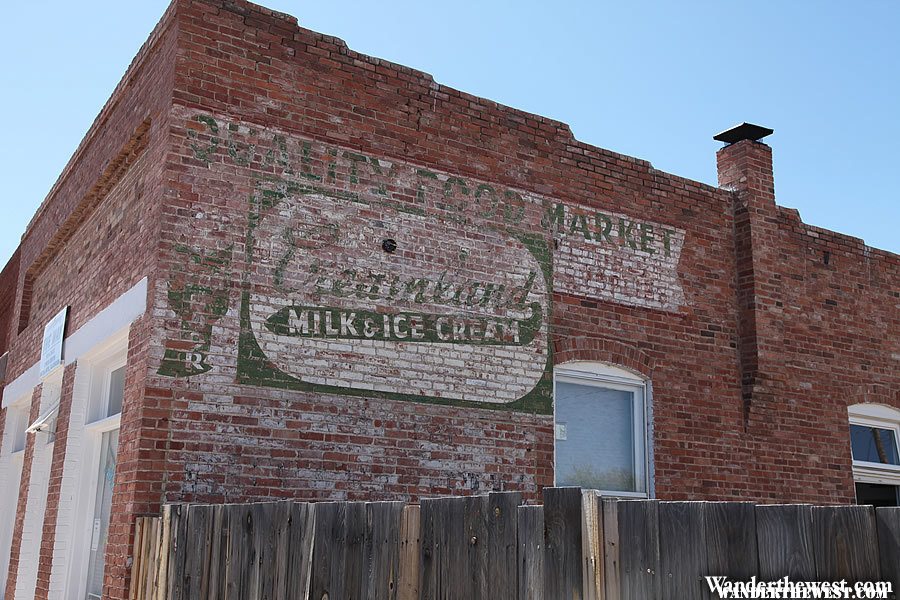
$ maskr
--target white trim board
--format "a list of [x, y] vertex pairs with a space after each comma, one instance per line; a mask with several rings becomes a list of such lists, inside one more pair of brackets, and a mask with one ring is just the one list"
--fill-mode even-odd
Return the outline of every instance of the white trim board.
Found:
[[[63, 350], [63, 365], [70, 364], [95, 347], [96, 345], [127, 326], [146, 312], [148, 280], [144, 278], [108, 305], [75, 332], [65, 339]], [[39, 363], [38, 361], [3, 389], [2, 407], [6, 408], [15, 400], [30, 392], [41, 380], [39, 373]]]

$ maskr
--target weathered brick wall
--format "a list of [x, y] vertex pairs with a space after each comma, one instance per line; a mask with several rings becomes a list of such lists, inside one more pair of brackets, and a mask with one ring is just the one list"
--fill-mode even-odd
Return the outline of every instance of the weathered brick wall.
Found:
[[[19, 267], [20, 252], [18, 247], [0, 273], [0, 356], [8, 350], [13, 334], [14, 309]], [[0, 389], [5, 378], [0, 373]]]
[[900, 261], [896, 255], [867, 247], [861, 240], [803, 224], [796, 211], [775, 205], [771, 148], [747, 140], [719, 151], [720, 184], [735, 190], [738, 213], [738, 263], [742, 281], [738, 298], [742, 305], [742, 359], [747, 419], [747, 448], [754, 487], [760, 496], [796, 501], [852, 502], [854, 497], [848, 429], [847, 406], [870, 401], [900, 408], [900, 310]]
[[[167, 497], [230, 500], [287, 495], [309, 497], [402, 497], [509, 484], [531, 493], [552, 481], [552, 421], [537, 404], [500, 412], [469, 404], [490, 398], [501, 407], [504, 399], [487, 353], [447, 358], [440, 346], [365, 339], [365, 318], [373, 338], [386, 335], [378, 315], [415, 308], [415, 294], [389, 293], [393, 276], [400, 288], [433, 272], [430, 303], [418, 307], [423, 338], [439, 336], [438, 316], [452, 313], [452, 303], [434, 300], [434, 280], [447, 283], [470, 267], [469, 278], [495, 287], [521, 285], [533, 253], [519, 252], [507, 238], [529, 233], [551, 251], [553, 292], [548, 300], [551, 362], [586, 358], [624, 365], [653, 379], [655, 488], [660, 498], [733, 498], [852, 501], [845, 407], [849, 398], [828, 407], [831, 450], [823, 451], [808, 434], [811, 424], [794, 410], [798, 401], [778, 382], [794, 376], [776, 354], [782, 344], [778, 311], [760, 316], [752, 303], [771, 287], [766, 278], [781, 280], [775, 263], [803, 264], [802, 254], [779, 242], [780, 231], [757, 227], [741, 247], [741, 195], [658, 172], [647, 163], [576, 142], [565, 125], [519, 112], [436, 84], [425, 74], [352, 52], [341, 41], [296, 27], [293, 19], [243, 3], [185, 2], [179, 8], [181, 42], [173, 117], [172, 194], [163, 225], [169, 290], [157, 290], [156, 309], [167, 317], [154, 354], [160, 366], [150, 397], [172, 411]], [[474, 372], [475, 390], [457, 386], [453, 361]], [[755, 163], [761, 189], [771, 182], [771, 158]], [[396, 237], [400, 248], [389, 259], [377, 245], [385, 237]], [[895, 258], [884, 254], [885, 284], [896, 281]], [[798, 313], [816, 320], [817, 308], [797, 299]], [[520, 466], [515, 477], [493, 476], [510, 471], [499, 457]], [[892, 374], [890, 354], [870, 357]], [[312, 341], [309, 337], [330, 327], [335, 339]], [[800, 387], [807, 408], [822, 400]], [[890, 308], [877, 297], [859, 296], [863, 303]], [[889, 374], [879, 385], [897, 389]], [[543, 323], [534, 340], [540, 353]], [[484, 303], [499, 317], [500, 304]], [[353, 311], [358, 322], [339, 322]], [[881, 323], [897, 328], [885, 312]], [[422, 423], [440, 423], [433, 433]], [[429, 388], [437, 380], [450, 389]]]
[[[172, 410], [166, 491], [169, 499], [232, 500], [284, 496], [319, 498], [406, 497], [508, 486], [533, 494], [552, 481], [552, 420], [541, 394], [551, 375], [545, 357], [591, 358], [630, 366], [652, 378], [654, 384], [656, 487], [659, 496], [752, 497], [757, 493], [747, 469], [737, 358], [731, 194], [656, 171], [648, 163], [578, 143], [563, 124], [513, 110], [437, 85], [427, 75], [348, 51], [340, 41], [298, 28], [287, 18], [238, 3], [184, 2], [179, 10], [180, 58], [176, 80], [170, 198], [163, 222], [169, 288], [156, 290], [156, 311], [167, 316], [153, 353], [160, 367], [147, 400]], [[421, 315], [421, 337], [439, 337], [441, 314], [452, 318], [474, 281], [495, 288], [522, 288], [548, 252], [555, 292], [542, 298], [536, 279], [528, 299], [549, 312], [529, 343], [503, 357], [479, 347], [453, 356], [448, 344], [366, 340], [366, 313]], [[478, 291], [473, 296], [480, 318], [509, 319], [510, 312]], [[532, 399], [508, 405], [525, 394], [511, 383], [506, 397], [501, 378], [523, 375], [526, 390], [539, 386]], [[324, 331], [330, 316], [334, 340], [312, 342], [303, 329]], [[389, 256], [378, 245], [386, 237], [397, 238], [398, 250]], [[343, 330], [339, 315], [354, 311], [357, 324]], [[384, 337], [384, 322], [372, 320], [373, 337]], [[406, 292], [406, 283], [427, 279], [426, 288]], [[451, 289], [440, 302], [435, 298], [437, 281]], [[461, 371], [472, 372], [468, 389], [459, 379]], [[526, 249], [516, 240], [526, 234], [534, 239]]]

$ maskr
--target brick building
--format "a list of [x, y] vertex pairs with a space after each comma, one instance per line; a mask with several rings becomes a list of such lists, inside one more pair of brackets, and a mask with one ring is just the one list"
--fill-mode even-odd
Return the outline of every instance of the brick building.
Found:
[[170, 501], [228, 502], [264, 499], [399, 499], [515, 488], [534, 498], [543, 485], [578, 484], [635, 497], [835, 503], [897, 502], [900, 423], [900, 258], [847, 236], [811, 226], [775, 203], [771, 150], [752, 126], [729, 131], [718, 154], [719, 188], [656, 171], [648, 162], [580, 143], [565, 125], [443, 87], [426, 74], [354, 52], [340, 40], [298, 27], [295, 19], [239, 0], [175, 0], [144, 46], [26, 230], [17, 252], [0, 275], [0, 368], [4, 383], [0, 421], [0, 588], [7, 598], [125, 598], [134, 518]]

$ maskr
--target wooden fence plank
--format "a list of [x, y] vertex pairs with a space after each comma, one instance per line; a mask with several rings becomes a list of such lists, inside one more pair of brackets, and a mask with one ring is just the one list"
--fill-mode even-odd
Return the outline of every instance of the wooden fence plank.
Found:
[[518, 600], [544, 600], [544, 552], [543, 548], [544, 530], [543, 506], [519, 506], [517, 510], [517, 527], [518, 549], [517, 565], [518, 569]]
[[460, 571], [460, 564], [465, 561], [465, 539], [464, 514], [465, 504], [453, 498], [438, 498], [430, 500], [423, 500], [421, 505], [423, 530], [422, 553], [422, 588], [419, 596], [424, 600], [447, 600], [468, 592], [472, 588], [468, 581], [454, 580], [452, 574]]
[[518, 548], [517, 529], [518, 519], [517, 510], [522, 501], [522, 493], [514, 492], [489, 493], [488, 500], [487, 531], [488, 535], [487, 556], [487, 598], [501, 600], [515, 600], [517, 596], [517, 552]]
[[399, 567], [397, 600], [419, 600], [421, 558], [421, 511], [418, 505], [403, 506], [399, 536]]
[[203, 568], [205, 539], [207, 531], [207, 519], [208, 513], [205, 506], [199, 505], [186, 506], [188, 527], [185, 533], [184, 546], [185, 555], [184, 569], [181, 579], [182, 591], [184, 600], [205, 600], [205, 596], [201, 591], [202, 580], [200, 575]]
[[659, 573], [661, 597], [667, 600], [695, 600], [703, 597], [704, 591], [708, 589], [703, 577], [708, 574], [703, 503], [697, 502], [660, 502], [658, 507], [660, 568]]
[[275, 593], [275, 577], [276, 545], [278, 540], [277, 503], [269, 502], [265, 503], [257, 503], [250, 505], [251, 531], [254, 551], [251, 567], [256, 574], [254, 587], [249, 590], [248, 600], [271, 600]]
[[348, 503], [337, 502], [315, 503], [315, 542], [312, 563], [312, 574], [310, 598], [345, 598], [344, 564], [346, 555], [346, 511]]
[[161, 531], [160, 530], [160, 520], [157, 518], [146, 518], [146, 523], [149, 524], [149, 541], [148, 550], [146, 557], [144, 573], [145, 581], [143, 598], [149, 598], [155, 597], [155, 579]]
[[454, 589], [450, 596], [461, 599], [482, 600], [488, 597], [487, 578], [489, 537], [487, 525], [487, 518], [489, 500], [488, 496], [472, 496], [463, 498], [455, 498], [451, 500], [451, 516], [450, 525], [452, 533], [451, 552], [456, 559], [452, 561], [453, 570], [449, 573], [450, 581], [456, 581], [461, 584], [461, 588]]
[[209, 558], [209, 565], [208, 599], [218, 599], [224, 595], [224, 582], [227, 571], [225, 562], [228, 540], [228, 531], [225, 521], [225, 505], [215, 505], [212, 510], [211, 518], [212, 530]]
[[435, 600], [438, 586], [439, 550], [440, 539], [439, 522], [439, 504], [444, 500], [440, 499], [422, 499], [420, 507], [420, 518], [421, 556], [420, 560], [421, 570], [420, 593], [420, 600]]
[[225, 512], [222, 520], [227, 524], [228, 538], [225, 562], [226, 568], [225, 591], [225, 600], [244, 600], [248, 580], [252, 577], [247, 568], [248, 557], [247, 528], [247, 515], [243, 507], [237, 503], [224, 506]]
[[256, 536], [257, 526], [257, 504], [247, 504], [242, 507], [240, 522], [243, 542], [242, 555], [243, 575], [240, 588], [243, 600], [257, 600], [257, 594], [260, 584], [260, 572], [259, 559], [260, 549], [258, 545], [261, 540]]
[[445, 503], [441, 521], [445, 537], [443, 546], [445, 559], [441, 575], [442, 586], [438, 593], [438, 597], [442, 600], [453, 600], [469, 598], [473, 590], [473, 578], [467, 571], [469, 556], [469, 539], [465, 523], [467, 503], [465, 498], [448, 498]]
[[286, 595], [287, 600], [307, 600], [310, 596], [311, 578], [315, 539], [316, 524], [316, 513], [314, 504], [306, 503], [296, 503], [291, 505], [290, 512], [290, 532], [288, 536], [287, 569], [286, 578], [287, 582]]
[[344, 592], [347, 598], [365, 598], [371, 557], [366, 553], [366, 538], [367, 522], [366, 505], [362, 502], [347, 502], [344, 511], [344, 533], [343, 564]]
[[[714, 576], [718, 575], [727, 576], [733, 580], [745, 581], [758, 574], [758, 554], [755, 505], [751, 503], [737, 502], [710, 502], [704, 504], [705, 529], [707, 548], [707, 563], [708, 575]], [[710, 593], [707, 585], [705, 592]]]
[[880, 569], [878, 554], [878, 542], [874, 508], [870, 506], [837, 506], [835, 507], [813, 507], [813, 516], [815, 536], [817, 579], [821, 580], [838, 581], [845, 579], [849, 582], [878, 580]]
[[603, 523], [603, 529], [604, 591], [606, 600], [621, 600], [621, 587], [619, 533], [618, 500], [609, 498], [601, 498], [601, 508]]
[[133, 558], [132, 569], [132, 575], [130, 583], [129, 596], [129, 600], [141, 600], [140, 596], [144, 577], [142, 573], [144, 560], [143, 546], [142, 539], [143, 534], [144, 518], [138, 517], [135, 521], [135, 530], [132, 554]]
[[181, 579], [183, 575], [185, 554], [183, 546], [186, 527], [186, 517], [185, 506], [181, 504], [171, 505], [171, 536], [169, 547], [168, 571], [169, 571], [167, 584], [168, 588], [167, 600], [184, 600], [181, 591]]
[[153, 521], [148, 518], [144, 518], [144, 531], [142, 537], [142, 553], [144, 557], [142, 564], [140, 576], [141, 580], [141, 585], [140, 598], [148, 598], [148, 588], [150, 576], [149, 574], [152, 562], [153, 528]]
[[400, 535], [402, 514], [404, 506], [404, 502], [375, 502], [366, 504], [366, 551], [369, 568], [367, 574], [366, 595], [359, 600], [396, 600], [398, 594], [400, 563]]
[[815, 553], [813, 543], [813, 526], [812, 507], [807, 505], [762, 505], [756, 507], [756, 519], [759, 565], [759, 576], [762, 580], [771, 581], [788, 576], [794, 581], [812, 581], [816, 579]]
[[172, 593], [170, 593], [170, 600], [189, 600], [189, 598], [185, 593], [185, 575], [187, 559], [189, 552], [188, 538], [189, 534], [190, 519], [189, 504], [178, 505], [178, 527], [173, 546], [173, 552], [175, 556], [175, 570], [172, 581]]
[[171, 505], [164, 505], [162, 509], [162, 521], [163, 525], [162, 534], [162, 545], [160, 549], [160, 566], [158, 574], [158, 578], [156, 596], [150, 600], [167, 600], [168, 584], [168, 572], [170, 556], [170, 550], [172, 535], [172, 509]]
[[288, 501], [273, 502], [268, 505], [269, 538], [266, 547], [266, 553], [263, 559], [268, 580], [263, 590], [269, 595], [263, 596], [268, 600], [282, 600], [286, 598], [288, 593], [288, 556], [290, 540], [292, 502]]
[[545, 488], [543, 492], [544, 506], [544, 572], [545, 580], [544, 595], [546, 599], [583, 598], [582, 568], [581, 489], [573, 486], [572, 488]]
[[604, 582], [603, 571], [604, 567], [602, 533], [602, 515], [600, 507], [600, 493], [595, 490], [583, 490], [582, 495], [581, 525], [582, 529], [582, 584], [584, 600], [599, 600], [604, 597], [603, 590]]
[[900, 598], [900, 507], [880, 507], [875, 510], [878, 533], [881, 573], [880, 577], [882, 581], [888, 581], [892, 583], [893, 593]]
[[653, 500], [630, 500], [618, 502], [618, 532], [621, 542], [619, 548], [621, 595], [622, 600], [657, 600], [660, 594], [659, 573], [658, 502]]

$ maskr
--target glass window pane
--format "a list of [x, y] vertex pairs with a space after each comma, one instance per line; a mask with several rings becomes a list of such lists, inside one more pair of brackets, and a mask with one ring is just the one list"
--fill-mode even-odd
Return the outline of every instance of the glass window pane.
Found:
[[121, 413], [124, 394], [125, 374], [125, 367], [123, 366], [115, 370], [110, 373], [109, 396], [108, 407], [106, 416], [112, 416], [116, 414]]
[[91, 523], [91, 544], [89, 548], [89, 561], [86, 599], [92, 600], [101, 598], [103, 583], [103, 576], [105, 561], [105, 548], [107, 540], [113, 487], [116, 464], [119, 430], [113, 430], [103, 434], [101, 442], [101, 455], [99, 467], [98, 480], [93, 519]]
[[13, 425], [13, 432], [12, 452], [16, 452], [24, 450], [26, 442], [26, 431], [28, 424], [29, 413], [25, 407], [15, 409], [12, 413]]
[[895, 506], [900, 505], [900, 486], [858, 482], [855, 484], [857, 497], [857, 504], [862, 505], [871, 505], [876, 507]]
[[900, 465], [900, 459], [895, 432], [889, 429], [853, 424], [851, 428], [851, 442], [852, 456], [854, 460], [875, 463], [895, 465]]
[[636, 465], [635, 446], [635, 392], [557, 381], [555, 398], [557, 431], [556, 450], [556, 479], [558, 487], [569, 485], [611, 491], [643, 492], [642, 469]]

